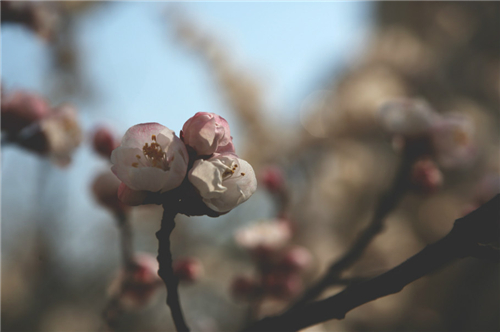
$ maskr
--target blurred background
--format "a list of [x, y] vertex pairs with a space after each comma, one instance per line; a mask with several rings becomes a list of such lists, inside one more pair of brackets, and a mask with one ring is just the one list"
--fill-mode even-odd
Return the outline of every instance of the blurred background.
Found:
[[[2, 329], [6, 331], [102, 331], [101, 314], [109, 299], [109, 287], [121, 266], [119, 233], [112, 213], [97, 202], [92, 186], [96, 176], [110, 168], [109, 160], [100, 157], [92, 148], [93, 133], [100, 125], [111, 129], [118, 138], [133, 124], [156, 121], [179, 133], [184, 122], [197, 112], [215, 112], [228, 120], [238, 154], [252, 164], [259, 179], [269, 166], [279, 168], [286, 182], [288, 204], [279, 203], [263, 185], [249, 201], [220, 218], [179, 216], [173, 239], [173, 258], [197, 257], [205, 272], [196, 283], [181, 284], [180, 292], [186, 319], [194, 331], [236, 331], [248, 323], [249, 302], [235, 299], [230, 290], [233, 279], [242, 273], [255, 274], [255, 261], [234, 239], [235, 230], [285, 213], [294, 227], [290, 244], [304, 246], [312, 255], [311, 267], [302, 273], [296, 293], [319, 277], [331, 261], [340, 256], [369, 221], [381, 193], [389, 188], [401, 157], [395, 148], [397, 138], [383, 130], [377, 109], [385, 102], [397, 98], [424, 98], [438, 114], [457, 113], [467, 118], [472, 128], [469, 143], [474, 146], [474, 157], [460, 167], [439, 167], [440, 185], [432, 190], [410, 190], [387, 218], [385, 227], [346, 275], [368, 277], [384, 272], [448, 233], [455, 219], [488, 200], [499, 191], [500, 67], [500, 4], [491, 2], [180, 3], [87, 2], [2, 2], [1, 57], [2, 101], [20, 89], [46, 98], [52, 106], [67, 102], [76, 107], [82, 142], [71, 154], [71, 162], [63, 167], [45, 154], [8, 143], [2, 123], [1, 175]], [[343, 321], [332, 321], [313, 327], [311, 331], [499, 331], [499, 265], [468, 258], [413, 283], [399, 293], [365, 305], [350, 312]], [[173, 326], [161, 292], [149, 305], [121, 316], [118, 331], [163, 331]], [[155, 254], [162, 209], [154, 205], [130, 209], [135, 251]], [[260, 302], [257, 317], [279, 312], [290, 303], [291, 298], [270, 297]], [[339, 291], [338, 287], [325, 292], [325, 297]]]

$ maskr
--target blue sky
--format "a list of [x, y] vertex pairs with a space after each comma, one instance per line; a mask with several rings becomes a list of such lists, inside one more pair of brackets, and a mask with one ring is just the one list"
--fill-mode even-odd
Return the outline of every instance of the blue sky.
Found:
[[[95, 93], [96, 99], [89, 101], [69, 96], [67, 101], [75, 103], [80, 111], [84, 130], [90, 130], [96, 124], [103, 123], [112, 124], [120, 134], [134, 124], [145, 122], [159, 122], [178, 132], [186, 120], [197, 111], [216, 112], [227, 118], [232, 127], [236, 147], [239, 143], [237, 119], [226, 106], [205, 63], [176, 41], [164, 14], [167, 4], [139, 2], [111, 2], [82, 15], [77, 22], [76, 43], [81, 54], [83, 74]], [[269, 116], [292, 126], [299, 126], [299, 110], [303, 99], [312, 92], [322, 88], [335, 71], [352, 61], [362, 50], [373, 22], [371, 16], [373, 6], [370, 2], [270, 3], [195, 2], [181, 4], [188, 12], [225, 44], [237, 65], [253, 74], [262, 85], [269, 108], [274, 111]], [[41, 205], [45, 207], [44, 212], [64, 222], [70, 218], [83, 232], [72, 232], [66, 241], [67, 250], [82, 251], [78, 245], [87, 241], [83, 234], [91, 230], [95, 223], [108, 215], [97, 207], [90, 194], [89, 186], [97, 170], [106, 169], [108, 165], [97, 157], [86, 144], [75, 153], [75, 160], [67, 170], [55, 169], [45, 161], [12, 147], [2, 150], [2, 239], [5, 245], [29, 226]], [[16, 26], [2, 26], [2, 83], [7, 91], [19, 88], [32, 90], [50, 98], [50, 52], [48, 46], [23, 28]], [[42, 198], [38, 197], [34, 188], [45, 181]]]

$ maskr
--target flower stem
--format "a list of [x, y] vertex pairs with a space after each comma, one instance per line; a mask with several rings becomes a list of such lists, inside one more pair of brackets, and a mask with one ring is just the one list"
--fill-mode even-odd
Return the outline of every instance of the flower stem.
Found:
[[159, 266], [158, 274], [165, 283], [167, 290], [167, 304], [170, 308], [175, 327], [178, 332], [188, 332], [189, 329], [184, 319], [182, 310], [180, 304], [178, 292], [178, 277], [174, 275], [172, 264], [172, 257], [170, 247], [170, 236], [175, 226], [175, 217], [177, 214], [177, 209], [172, 206], [168, 206], [168, 204], [163, 204], [164, 211], [160, 229], [156, 234], [159, 244], [157, 260], [158, 260]]

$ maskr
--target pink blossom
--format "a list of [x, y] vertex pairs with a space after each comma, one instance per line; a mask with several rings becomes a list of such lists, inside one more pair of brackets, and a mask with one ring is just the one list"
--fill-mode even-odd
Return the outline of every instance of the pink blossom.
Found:
[[238, 230], [235, 234], [236, 243], [245, 249], [254, 250], [259, 250], [263, 248], [274, 250], [283, 246], [292, 238], [292, 232], [288, 223], [278, 220], [268, 220], [259, 222], [253, 224]]
[[108, 170], [98, 175], [94, 180], [92, 186], [92, 190], [95, 197], [98, 203], [108, 208], [117, 213], [121, 213], [125, 208], [118, 198], [117, 193], [121, 183], [108, 168]]
[[256, 189], [257, 183], [254, 171], [251, 165], [233, 154], [217, 154], [207, 160], [200, 159], [195, 161], [193, 167], [189, 173], [188, 179], [199, 192], [205, 204], [211, 209], [217, 212], [226, 212], [249, 199]]
[[38, 95], [22, 91], [18, 91], [7, 95], [2, 98], [1, 107], [1, 126], [2, 130], [5, 130], [10, 133], [16, 133], [27, 126], [48, 116], [50, 112], [50, 108], [46, 100]]
[[410, 176], [412, 183], [419, 189], [427, 193], [431, 193], [436, 191], [443, 186], [443, 175], [441, 171], [434, 161], [429, 157], [423, 157], [413, 164]]
[[184, 258], [174, 261], [173, 266], [174, 274], [178, 277], [180, 281], [193, 282], [197, 280], [202, 276], [203, 272], [203, 267], [201, 263], [198, 259], [192, 258]]
[[277, 166], [269, 166], [261, 171], [261, 176], [260, 178], [265, 188], [272, 192], [277, 192], [284, 189], [285, 184], [285, 180], [283, 174], [283, 172], [281, 168]]
[[146, 123], [133, 126], [126, 132], [119, 147], [114, 150], [111, 155], [112, 169], [113, 173], [129, 188], [137, 191], [166, 192], [179, 186], [182, 182], [187, 172], [188, 160], [188, 154], [184, 144], [170, 129], [157, 123]]
[[131, 206], [137, 206], [143, 204], [146, 199], [147, 195], [147, 191], [139, 191], [133, 190], [127, 187], [124, 183], [120, 183], [120, 184], [117, 191], [117, 196], [120, 202], [126, 205]]
[[109, 159], [113, 150], [119, 146], [119, 142], [117, 142], [113, 133], [111, 130], [105, 127], [99, 127], [94, 131], [93, 138], [93, 142], [92, 140], [94, 150], [104, 158]]
[[431, 139], [438, 163], [443, 167], [448, 168], [464, 166], [468, 166], [472, 164], [477, 154], [477, 150], [474, 141], [474, 125], [467, 117], [456, 114], [447, 114], [434, 124], [431, 131]]
[[310, 266], [312, 261], [312, 256], [308, 249], [300, 246], [295, 246], [287, 251], [284, 256], [282, 260], [280, 265], [287, 270], [296, 271], [300, 271], [304, 270]]
[[184, 124], [181, 136], [185, 144], [193, 148], [198, 155], [210, 155], [216, 152], [219, 153], [233, 153], [235, 152], [230, 133], [229, 125], [225, 119], [214, 113], [198, 112]]

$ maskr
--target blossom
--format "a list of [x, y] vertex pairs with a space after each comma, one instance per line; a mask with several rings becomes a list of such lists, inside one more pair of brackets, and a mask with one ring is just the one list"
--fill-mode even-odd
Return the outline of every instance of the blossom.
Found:
[[180, 281], [193, 282], [197, 280], [202, 276], [204, 271], [203, 267], [201, 263], [198, 259], [190, 257], [177, 260], [173, 263], [173, 268], [174, 274], [178, 277]]
[[256, 223], [238, 230], [235, 235], [235, 237], [237, 244], [244, 248], [251, 250], [261, 248], [266, 248], [275, 249], [283, 246], [292, 238], [292, 232], [288, 223], [280, 220], [269, 220]]
[[109, 159], [112, 152], [118, 145], [118, 142], [116, 141], [112, 131], [105, 127], [99, 127], [94, 131], [92, 144], [95, 151], [104, 158]]
[[2, 130], [5, 130], [10, 133], [15, 133], [35, 122], [39, 121], [43, 118], [48, 116], [50, 112], [50, 107], [45, 99], [37, 95], [22, 91], [17, 91], [2, 98], [1, 107], [1, 126]]
[[382, 127], [389, 132], [393, 134], [398, 134], [408, 136], [417, 136], [425, 133], [430, 129], [434, 122], [438, 120], [439, 116], [424, 100], [418, 99], [395, 99], [387, 102], [380, 107], [379, 112], [379, 117]]
[[139, 191], [133, 190], [127, 187], [124, 183], [120, 183], [119, 188], [118, 186], [117, 194], [118, 200], [122, 203], [126, 205], [133, 206], [137, 206], [143, 204], [147, 197], [147, 191]]
[[441, 171], [434, 161], [428, 156], [424, 156], [415, 162], [412, 166], [410, 177], [413, 184], [419, 189], [427, 193], [431, 193], [436, 191], [442, 187], [443, 183], [443, 175]]
[[70, 162], [72, 153], [80, 144], [82, 140], [82, 132], [78, 121], [76, 109], [72, 105], [65, 104], [53, 109], [49, 117], [43, 119], [40, 123], [40, 129], [47, 143], [47, 151], [51, 158], [59, 165], [64, 166]]
[[217, 154], [207, 160], [199, 159], [194, 164], [188, 175], [189, 180], [199, 192], [204, 203], [211, 209], [217, 212], [226, 212], [249, 199], [256, 189], [257, 183], [254, 171], [252, 167], [249, 163], [233, 154]]
[[145, 123], [133, 126], [126, 132], [119, 147], [114, 150], [111, 155], [112, 169], [113, 173], [129, 188], [133, 190], [142, 190], [162, 193], [178, 187], [182, 182], [187, 172], [188, 160], [188, 154], [184, 144], [170, 129], [157, 123]]
[[477, 150], [473, 140], [474, 132], [474, 127], [471, 121], [467, 117], [457, 114], [447, 114], [434, 125], [431, 131], [431, 136], [433, 147], [435, 151], [437, 160], [440, 165], [446, 168], [471, 165], [477, 154]]
[[193, 148], [198, 155], [211, 155], [216, 152], [221, 153], [233, 153], [235, 152], [230, 133], [229, 125], [225, 119], [214, 113], [198, 112], [185, 123], [181, 132], [181, 136], [185, 144]]
[[92, 185], [92, 189], [94, 196], [98, 202], [100, 204], [112, 210], [117, 213], [123, 212], [124, 207], [118, 198], [117, 193], [121, 182], [108, 170], [99, 174], [94, 180]]

